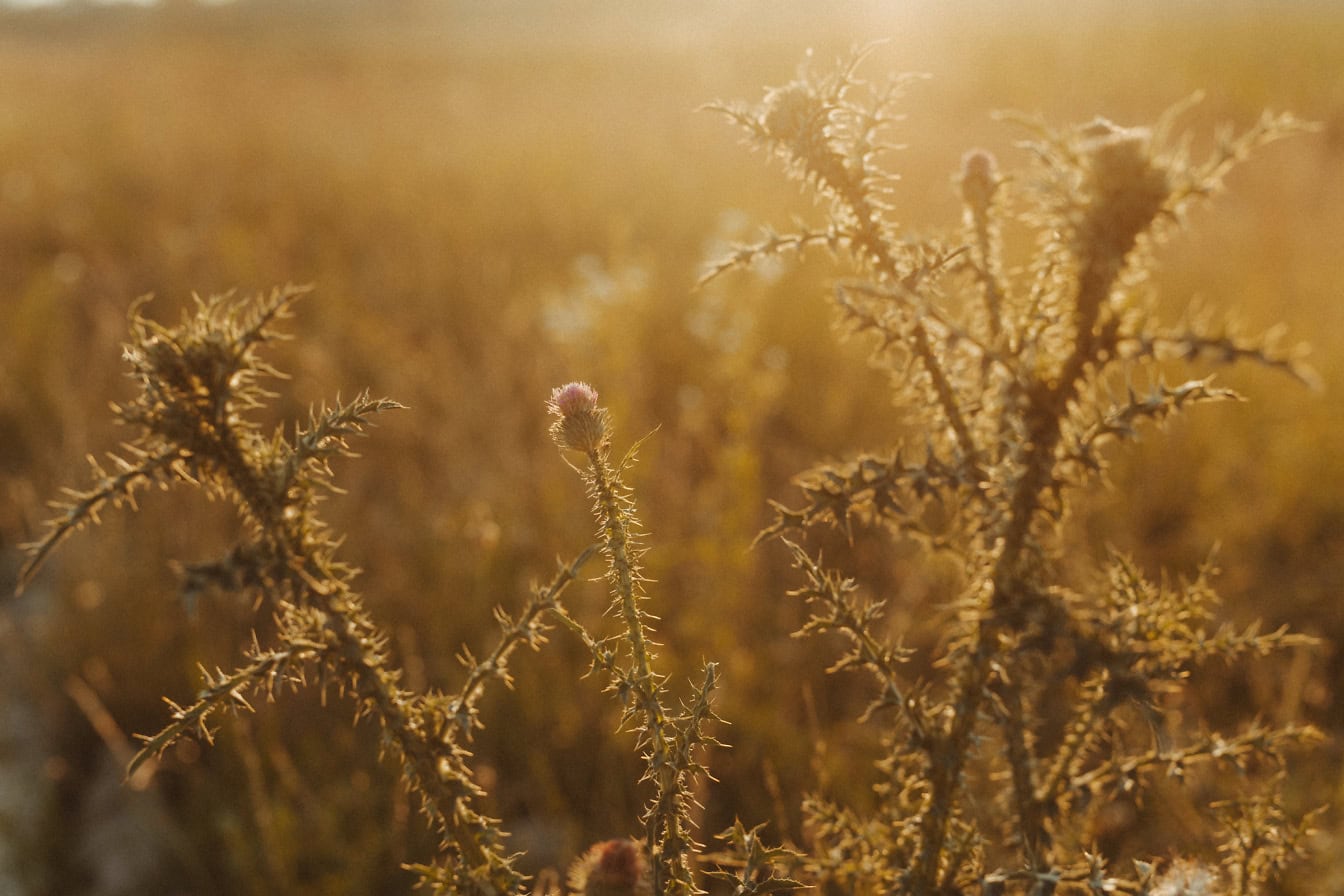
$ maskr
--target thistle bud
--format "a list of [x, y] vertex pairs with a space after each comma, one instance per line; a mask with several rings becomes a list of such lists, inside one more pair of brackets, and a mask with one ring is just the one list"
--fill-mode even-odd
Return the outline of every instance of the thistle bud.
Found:
[[641, 843], [630, 839], [616, 839], [597, 843], [573, 864], [569, 873], [569, 887], [574, 896], [649, 896], [652, 889], [650, 868]]
[[548, 405], [549, 411], [558, 418], [551, 426], [552, 437], [560, 447], [581, 451], [586, 453], [595, 452], [605, 445], [608, 432], [607, 411], [597, 406], [598, 394], [589, 384], [581, 382], [571, 382], [552, 391]]
[[786, 143], [808, 144], [821, 138], [826, 114], [825, 104], [812, 87], [803, 82], [795, 82], [769, 91], [766, 96], [761, 124], [770, 136]]
[[967, 208], [977, 220], [982, 218], [987, 212], [1001, 182], [996, 159], [992, 154], [984, 150], [974, 150], [964, 155], [960, 182], [962, 197]]

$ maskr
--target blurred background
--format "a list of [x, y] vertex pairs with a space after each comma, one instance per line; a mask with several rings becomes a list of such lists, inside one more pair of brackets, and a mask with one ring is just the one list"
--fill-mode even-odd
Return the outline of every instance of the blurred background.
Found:
[[[289, 282], [314, 284], [272, 360], [290, 374], [270, 415], [277, 423], [303, 415], [310, 404], [367, 389], [403, 402], [341, 466], [328, 513], [414, 687], [457, 687], [457, 646], [491, 644], [493, 605], [513, 607], [592, 536], [584, 490], [547, 440], [544, 402], [552, 386], [583, 378], [601, 390], [624, 446], [656, 429], [632, 475], [651, 549], [647, 558], [666, 667], [680, 684], [708, 658], [720, 662], [724, 749], [712, 756], [702, 832], [770, 820], [769, 836], [800, 841], [799, 797], [808, 791], [868, 800], [873, 736], [849, 723], [866, 702], [866, 680], [824, 676], [836, 645], [788, 638], [804, 616], [780, 545], [749, 547], [775, 500], [792, 500], [790, 477], [815, 461], [893, 445], [901, 418], [861, 343], [834, 340], [825, 259], [728, 276], [696, 291], [698, 273], [733, 241], [814, 213], [807, 199], [702, 103], [747, 99], [791, 78], [809, 52], [823, 62], [878, 39], [864, 73], [928, 72], [907, 95], [898, 215], [916, 233], [957, 225], [952, 178], [964, 149], [990, 147], [1008, 168], [1024, 162], [1019, 132], [991, 117], [1015, 109], [1061, 125], [1101, 116], [1141, 125], [1199, 89], [1206, 97], [1185, 119], [1204, 146], [1219, 122], [1245, 127], [1267, 106], [1319, 122], [1321, 131], [1264, 149], [1165, 249], [1160, 277], [1172, 321], [1194, 300], [1310, 342], [1326, 389], [1316, 394], [1274, 373], [1239, 369], [1220, 376], [1251, 402], [1201, 408], [1115, 461], [1113, 487], [1078, 506], [1084, 544], [1130, 550], [1150, 574], [1191, 572], [1218, 543], [1225, 617], [1319, 634], [1322, 648], [1253, 670], [1211, 668], [1184, 712], [1190, 726], [1307, 719], [1339, 734], [1344, 568], [1344, 357], [1337, 348], [1344, 323], [1344, 6], [1333, 2], [721, 2], [302, 0], [179, 3], [19, 3], [0, 7], [0, 591], [6, 592], [52, 496], [87, 481], [86, 458], [120, 444], [106, 406], [132, 394], [119, 353], [131, 300], [152, 292], [151, 316], [174, 321], [193, 293], [254, 292]], [[0, 893], [400, 894], [412, 883], [400, 863], [430, 859], [432, 846], [367, 726], [350, 727], [350, 705], [301, 692], [222, 724], [214, 748], [182, 744], [148, 775], [122, 781], [134, 733], [154, 732], [200, 685], [199, 665], [231, 667], [250, 638], [254, 607], [222, 593], [184, 602], [175, 567], [226, 552], [236, 527], [230, 511], [183, 491], [145, 496], [138, 516], [119, 512], [69, 542], [0, 622]], [[529, 871], [563, 867], [594, 839], [632, 834], [643, 802], [632, 744], [574, 642], [558, 632], [543, 653], [518, 658], [516, 688], [487, 700], [475, 766]], [[908, 550], [864, 533], [830, 552], [891, 599], [890, 626], [914, 647], [937, 642], [939, 577]], [[1339, 740], [1301, 761], [1290, 795], [1300, 809], [1340, 794]], [[1117, 822], [1116, 852], [1161, 855], [1175, 836], [1203, 836], [1188, 818], [1144, 842], [1138, 817]], [[570, 591], [569, 606], [600, 629], [603, 589], [593, 583]], [[1318, 868], [1298, 892], [1341, 892], [1338, 873]]]

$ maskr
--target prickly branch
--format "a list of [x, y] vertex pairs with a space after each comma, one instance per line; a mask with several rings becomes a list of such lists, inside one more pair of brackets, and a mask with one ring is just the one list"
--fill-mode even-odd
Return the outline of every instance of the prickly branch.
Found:
[[508, 659], [519, 646], [538, 647], [545, 639], [548, 616], [559, 609], [558, 596], [577, 576], [591, 549], [560, 569], [515, 618], [499, 609], [500, 639], [482, 662], [464, 648], [465, 680], [457, 694], [408, 692], [389, 652], [387, 638], [370, 617], [353, 585], [357, 571], [337, 559], [338, 540], [317, 513], [321, 494], [334, 490], [331, 460], [351, 455], [350, 440], [365, 430], [374, 414], [401, 407], [394, 402], [362, 395], [349, 402], [316, 409], [305, 424], [267, 435], [249, 415], [271, 397], [259, 383], [281, 375], [259, 355], [304, 289], [288, 288], [249, 300], [218, 297], [203, 301], [175, 327], [164, 326], [132, 310], [132, 338], [124, 353], [140, 393], [130, 402], [113, 407], [119, 421], [138, 431], [106, 465], [94, 462], [95, 483], [83, 491], [70, 491], [42, 539], [31, 545], [21, 581], [28, 582], [55, 547], [109, 506], [134, 505], [135, 492], [148, 486], [189, 485], [231, 502], [243, 522], [242, 538], [221, 560], [189, 569], [186, 586], [220, 585], [254, 592], [275, 617], [274, 645], [254, 641], [243, 665], [230, 672], [203, 670], [204, 688], [189, 707], [172, 704], [172, 719], [160, 733], [147, 738], [131, 769], [188, 735], [212, 739], [211, 723], [218, 712], [249, 708], [251, 695], [272, 699], [277, 691], [314, 681], [323, 690], [332, 689], [356, 702], [357, 718], [372, 718], [383, 732], [383, 751], [400, 766], [404, 781], [442, 841], [443, 863], [415, 868], [435, 891], [499, 896], [519, 891], [524, 884], [498, 823], [471, 807], [481, 793], [468, 765], [466, 745], [479, 725], [477, 702], [488, 681], [510, 682]]

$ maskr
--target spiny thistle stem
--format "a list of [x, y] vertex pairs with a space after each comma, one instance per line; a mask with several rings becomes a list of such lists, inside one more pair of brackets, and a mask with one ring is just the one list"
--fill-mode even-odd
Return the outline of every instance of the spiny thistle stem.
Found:
[[[765, 109], [758, 114], [720, 107], [771, 146], [799, 176], [833, 197], [844, 233], [856, 255], [888, 284], [909, 288], [915, 286], [924, 273], [921, 267], [903, 270], [888, 234], [882, 212], [886, 204], [875, 196], [874, 185], [882, 176], [869, 168], [869, 158], [879, 151], [870, 138], [890, 121], [886, 107], [899, 95], [899, 80], [890, 85], [878, 108], [858, 115], [863, 121], [853, 153], [842, 153], [832, 132], [832, 113], [841, 108], [850, 114], [858, 111], [844, 104], [844, 95], [854, 85], [853, 70], [862, 54], [858, 54], [848, 67], [822, 86], [799, 80], [769, 93]], [[920, 320], [914, 319], [909, 323], [914, 353], [932, 383], [937, 402], [964, 456], [974, 461], [979, 452], [944, 365], [931, 344], [927, 330]]]
[[1087, 171], [1082, 194], [1072, 216], [1074, 229], [1070, 249], [1079, 270], [1073, 303], [1073, 347], [1054, 380], [1038, 380], [1027, 393], [1028, 453], [1009, 505], [1011, 509], [1003, 535], [1004, 545], [995, 574], [995, 602], [1014, 601], [1017, 590], [1009, 577], [1018, 576], [1019, 560], [1026, 536], [1038, 513], [1041, 495], [1057, 477], [1056, 464], [1061, 436], [1088, 369], [1112, 348], [1117, 329], [1109, 326], [1101, 337], [1096, 331], [1108, 299], [1132, 249], [1163, 209], [1170, 191], [1168, 174], [1152, 159], [1147, 131], [1124, 131], [1103, 123], [1094, 127], [1100, 132], [1081, 146]]
[[997, 224], [993, 213], [996, 196], [1003, 185], [994, 156], [982, 150], [969, 152], [963, 159], [960, 184], [965, 213], [971, 233], [976, 273], [982, 285], [987, 314], [986, 318], [991, 336], [997, 340], [1003, 329], [1004, 286], [1000, 283], [998, 232]]
[[653, 783], [656, 792], [645, 814], [646, 840], [652, 860], [652, 888], [657, 896], [688, 896], [696, 891], [691, 859], [690, 776], [701, 770], [690, 753], [698, 746], [712, 742], [698, 730], [703, 722], [714, 718], [707, 701], [715, 683], [714, 666], [710, 664], [699, 701], [691, 711], [671, 718], [666, 708], [664, 678], [655, 671], [647, 634], [647, 616], [638, 604], [643, 598], [634, 507], [619, 473], [633, 458], [634, 448], [619, 467], [610, 463], [610, 424], [608, 412], [597, 405], [598, 395], [588, 384], [574, 382], [554, 390], [548, 405], [555, 419], [550, 430], [558, 448], [582, 453], [587, 467], [579, 469], [593, 500], [599, 543], [607, 559], [613, 611], [623, 620], [631, 666], [621, 670], [613, 652], [584, 633], [596, 666], [605, 669], [625, 704], [625, 722], [639, 729], [647, 763], [644, 779]]
[[[462, 782], [461, 770], [446, 767], [431, 745], [426, 743], [406, 711], [410, 696], [398, 686], [400, 671], [392, 668], [381, 646], [385, 639], [363, 612], [360, 599], [348, 586], [349, 572], [333, 562], [308, 513], [310, 505], [296, 502], [292, 482], [270, 476], [269, 458], [259, 457], [247, 431], [236, 428], [228, 401], [216, 401], [214, 419], [200, 419], [194, 431], [203, 459], [219, 466], [244, 510], [276, 554], [272, 599], [287, 595], [301, 606], [316, 605], [326, 617], [322, 628], [330, 657], [351, 676], [353, 690], [373, 713], [405, 762], [405, 770], [412, 790], [426, 795], [425, 807], [435, 827], [449, 836], [469, 868], [485, 871], [477, 879], [482, 893], [497, 896], [517, 890], [524, 881], [504, 856], [491, 854], [487, 845], [495, 838], [491, 826], [482, 818], [464, 810], [463, 800], [473, 794]], [[372, 402], [361, 397], [355, 404], [368, 406], [339, 415], [356, 422], [367, 412], [397, 406], [391, 402]]]
[[616, 492], [620, 484], [608, 462], [605, 452], [593, 449], [587, 455], [592, 486], [596, 497], [598, 518], [602, 521], [603, 546], [614, 578], [613, 586], [630, 643], [637, 681], [641, 686], [656, 728], [661, 728], [663, 715], [653, 688], [645, 686], [654, 679], [644, 632], [644, 618], [637, 602], [639, 577], [633, 553], [634, 543], [630, 526], [632, 519], [628, 500]]
[[1026, 865], [1032, 871], [1047, 871], [1042, 848], [1047, 836], [1045, 827], [1043, 807], [1036, 798], [1034, 782], [1036, 776], [1035, 761], [1028, 742], [1028, 727], [1021, 693], [1017, 687], [1003, 687], [999, 694], [1002, 706], [999, 720], [1004, 736], [1011, 774], [1013, 793], [1018, 820], [1021, 824], [1020, 839]]
[[[878, 224], [880, 218], [872, 207], [861, 184], [848, 179], [841, 183], [832, 185], [848, 204], [857, 223], [857, 242], [886, 283], [908, 288], [917, 281], [920, 269], [902, 274], [888, 240]], [[931, 381], [939, 405], [964, 455], [972, 460], [978, 456], [977, 446], [943, 364], [932, 347], [927, 329], [921, 321], [915, 320], [910, 327], [913, 350]]]
[[[1127, 255], [1161, 209], [1167, 195], [1165, 174], [1151, 165], [1144, 137], [1123, 133], [1117, 137], [1102, 137], [1092, 149], [1089, 188], [1080, 216], [1074, 249], [1081, 269], [1075, 298], [1074, 345], [1056, 381], [1041, 383], [1028, 394], [1040, 405], [1031, 409], [1026, 460], [1012, 496], [1001, 551], [995, 563], [991, 608], [1012, 609], [1021, 602], [1027, 581], [1022, 561], [1027, 535], [1040, 510], [1040, 498], [1056, 478], [1057, 451], [1064, 426], [1086, 370], [1106, 347], [1093, 332]], [[970, 662], [960, 677], [954, 720], [931, 771], [932, 808], [925, 819], [923, 846], [912, 880], [914, 892], [920, 896], [931, 891], [945, 842], [948, 818], [961, 786], [962, 766], [970, 753], [969, 742], [986, 691], [1002, 622], [991, 615], [979, 621]]]

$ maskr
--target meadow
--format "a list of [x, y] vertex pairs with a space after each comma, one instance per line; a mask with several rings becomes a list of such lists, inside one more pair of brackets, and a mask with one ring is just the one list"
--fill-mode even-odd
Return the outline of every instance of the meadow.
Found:
[[[249, 3], [141, 9], [82, 6], [0, 14], [0, 579], [11, 585], [61, 486], [82, 484], [86, 460], [131, 438], [106, 409], [133, 393], [122, 352], [131, 302], [152, 293], [143, 315], [174, 322], [194, 295], [265, 293], [282, 284], [312, 285], [267, 358], [290, 378], [269, 383], [268, 426], [306, 417], [312, 405], [366, 391], [401, 402], [342, 458], [323, 510], [411, 688], [455, 688], [460, 644], [480, 654], [497, 632], [492, 607], [521, 608], [532, 586], [593, 540], [588, 498], [547, 435], [550, 390], [573, 379], [594, 383], [624, 446], [648, 436], [627, 476], [641, 510], [663, 671], [678, 683], [717, 662], [719, 739], [700, 798], [703, 835], [767, 820], [771, 840], [806, 843], [802, 793], [872, 804], [871, 767], [883, 745], [855, 720], [871, 697], [858, 676], [826, 676], [836, 645], [789, 637], [808, 618], [788, 549], [755, 537], [798, 492], [791, 478], [815, 462], [888, 447], [910, 427], [863, 338], [835, 339], [834, 266], [824, 252], [696, 283], [732, 243], [818, 216], [814, 204], [705, 103], [759, 99], [807, 58], [826, 61], [873, 42], [864, 73], [928, 72], [906, 89], [891, 200], [903, 229], [920, 234], [961, 220], [955, 180], [965, 149], [984, 147], [1015, 168], [1024, 132], [991, 114], [1008, 108], [1060, 125], [1101, 117], [1140, 125], [1199, 90], [1204, 98], [1182, 118], [1203, 154], [1220, 123], [1245, 130], [1268, 106], [1321, 126], [1261, 150], [1161, 248], [1155, 279], [1171, 321], [1195, 304], [1310, 344], [1319, 391], [1272, 371], [1232, 368], [1217, 377], [1249, 401], [1199, 407], [1111, 459], [1110, 482], [1074, 506], [1076, 550], [1121, 549], [1154, 579], [1193, 573], [1217, 545], [1219, 619], [1315, 635], [1321, 644], [1198, 676], [1178, 710], [1191, 726], [1312, 722], [1327, 740], [1295, 759], [1285, 798], [1295, 812], [1338, 802], [1344, 513], [1340, 263], [1344, 229], [1344, 16], [1329, 3], [1033, 3], [1005, 16], [998, 4], [833, 4], [824, 16], [807, 3]], [[435, 841], [349, 700], [304, 689], [221, 721], [214, 747], [186, 740], [124, 782], [135, 734], [154, 732], [201, 688], [200, 668], [231, 667], [268, 615], [224, 588], [182, 589], [184, 570], [229, 550], [238, 522], [229, 506], [178, 490], [140, 493], [137, 515], [108, 511], [97, 530], [77, 533], [4, 611], [1, 871], [17, 893], [405, 893], [415, 879], [402, 865], [431, 859]], [[645, 801], [640, 758], [583, 644], [555, 630], [544, 650], [514, 659], [514, 688], [489, 691], [471, 748], [484, 811], [503, 820], [526, 873], [561, 870], [595, 840], [634, 834]], [[822, 535], [823, 550], [891, 600], [884, 624], [909, 647], [932, 651], [955, 611], [945, 603], [948, 572], [903, 544], [866, 532]], [[1115, 813], [1098, 837], [1121, 858], [1160, 857], [1177, 837], [1209, 845], [1199, 818], [1162, 820], [1135, 806]], [[1283, 893], [1341, 892], [1341, 820], [1333, 809], [1318, 819], [1317, 858], [1290, 874]], [[600, 580], [571, 585], [566, 604], [599, 626], [606, 600]]]

